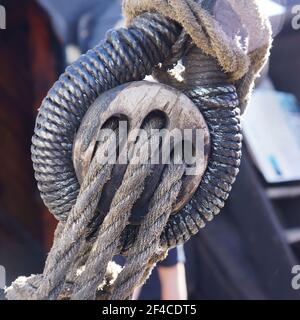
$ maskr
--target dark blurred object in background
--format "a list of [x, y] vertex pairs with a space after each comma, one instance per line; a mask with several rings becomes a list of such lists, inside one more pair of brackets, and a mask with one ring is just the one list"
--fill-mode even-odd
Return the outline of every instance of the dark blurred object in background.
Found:
[[1, 143], [0, 172], [0, 260], [7, 270], [7, 279], [8, 283], [20, 274], [29, 274], [41, 271], [44, 258], [43, 238], [46, 230], [43, 218], [49, 215], [42, 215], [45, 210], [41, 202], [33, 175], [32, 165], [30, 152], [31, 140], [37, 109], [48, 90], [57, 78], [63, 62], [62, 51], [47, 14], [35, 1], [27, 0], [20, 1], [10, 0], [0, 3], [6, 7], [7, 17], [7, 29], [0, 32], [0, 129]]
[[[291, 283], [293, 276], [291, 272], [294, 265], [298, 265], [300, 260], [300, 193], [289, 193], [289, 190], [299, 190], [300, 183], [296, 182], [291, 185], [279, 185], [276, 194], [276, 198], [268, 196], [268, 186], [256, 168], [251, 154], [248, 153], [245, 146], [240, 171], [227, 204], [220, 216], [186, 244], [187, 272], [189, 295], [190, 299], [300, 299], [300, 292], [293, 289]], [[292, 29], [292, 7], [296, 4], [300, 5], [299, 0], [287, 1], [274, 1], [287, 4], [285, 18], [282, 24], [283, 28], [275, 38], [269, 65], [269, 76], [272, 82], [277, 90], [291, 93], [295, 95], [300, 103], [300, 30]], [[285, 190], [282, 196], [280, 190]], [[288, 140], [285, 145], [288, 149]], [[263, 77], [268, 76], [266, 72]]]
[[83, 53], [97, 45], [104, 38], [107, 31], [112, 28], [122, 18], [121, 7], [121, 0], [68, 0], [38, 0], [41, 4], [48, 12], [51, 17], [55, 30], [65, 45], [78, 45]]
[[288, 2], [287, 12], [285, 22], [282, 30], [279, 35], [275, 38], [272, 49], [269, 74], [277, 90], [279, 90], [293, 93], [298, 99], [300, 101], [300, 35], [300, 30], [293, 29], [292, 20], [294, 18], [294, 14], [292, 14], [292, 9], [295, 4], [300, 5], [300, 0], [293, 0]]
[[229, 200], [221, 215], [217, 218], [185, 245], [187, 261], [190, 262], [186, 264], [188, 281], [189, 297], [194, 299], [300, 299], [300, 292], [292, 289], [291, 282], [292, 277], [291, 272], [293, 266], [297, 264], [297, 259], [286, 241], [283, 228], [279, 221], [274, 208], [270, 200], [266, 195], [248, 152], [244, 150], [242, 163], [239, 175], [231, 193]]

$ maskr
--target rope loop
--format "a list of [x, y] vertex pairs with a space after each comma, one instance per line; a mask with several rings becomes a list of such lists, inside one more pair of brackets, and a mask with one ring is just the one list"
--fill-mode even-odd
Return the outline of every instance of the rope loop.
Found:
[[[26, 278], [20, 277], [6, 291], [7, 299], [130, 299], [135, 287], [144, 283], [156, 263], [166, 256], [168, 249], [184, 242], [194, 235], [216, 216], [224, 206], [237, 175], [241, 157], [242, 139], [240, 123], [240, 108], [246, 96], [241, 96], [241, 81], [251, 82], [247, 75], [257, 73], [258, 65], [251, 69], [242, 49], [219, 42], [224, 34], [218, 35], [219, 27], [206, 6], [209, 1], [201, 1], [200, 6], [191, 0], [147, 1], [126, 0], [123, 4], [130, 22], [128, 27], [110, 31], [102, 43], [82, 56], [70, 66], [54, 85], [43, 102], [36, 121], [35, 133], [32, 139], [32, 158], [36, 178], [43, 201], [59, 221], [53, 246], [48, 256], [43, 274]], [[110, 90], [125, 83], [142, 80], [151, 73], [161, 82], [178, 89], [178, 97], [184, 94], [202, 116], [205, 128], [209, 131], [210, 143], [204, 145], [207, 158], [197, 188], [190, 190], [189, 201], [178, 209], [174, 210], [186, 185], [184, 178], [187, 163], [177, 164], [174, 158], [168, 166], [160, 167], [159, 181], [147, 199], [146, 215], [136, 224], [131, 221], [135, 205], [143, 196], [143, 190], [150, 188], [149, 180], [155, 169], [147, 161], [151, 155], [147, 144], [163, 126], [162, 118], [155, 114], [142, 124], [146, 134], [142, 143], [132, 144], [128, 152], [137, 153], [143, 161], [137, 163], [132, 160], [124, 167], [118, 167], [108, 162], [103, 162], [103, 154], [112, 146], [115, 135], [121, 135], [115, 121], [106, 121], [105, 126], [111, 134], [94, 148], [84, 175], [75, 170], [73, 160], [74, 138], [77, 132], [88, 127], [84, 118], [105, 92], [113, 94]], [[122, 269], [111, 261], [116, 254], [126, 255], [126, 263]], [[260, 64], [266, 55], [266, 48], [262, 44]], [[97, 132], [91, 128], [86, 135], [87, 140]], [[253, 14], [258, 12], [252, 1], [248, 1]], [[221, 64], [230, 56], [234, 64]], [[227, 57], [223, 60], [216, 54], [217, 49]], [[114, 184], [118, 186], [112, 193], [108, 186]], [[177, 72], [181, 62], [181, 72]], [[268, 29], [265, 23], [265, 35]], [[218, 37], [214, 41], [212, 35]]]

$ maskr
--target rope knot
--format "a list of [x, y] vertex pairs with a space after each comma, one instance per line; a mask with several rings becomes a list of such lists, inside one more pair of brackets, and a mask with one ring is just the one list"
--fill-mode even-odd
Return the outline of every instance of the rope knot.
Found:
[[271, 36], [271, 26], [268, 18], [264, 16], [260, 8], [257, 0], [202, 0], [198, 1], [194, 0], [123, 0], [123, 11], [128, 24], [137, 16], [145, 12], [157, 12], [177, 22], [183, 27], [185, 32], [190, 36], [194, 44], [206, 54], [215, 58], [224, 72], [228, 74], [232, 84], [237, 85], [241, 111], [245, 111], [253, 86], [254, 81], [257, 77], [268, 59], [272, 41]]
[[[270, 46], [270, 25], [262, 16], [256, 1], [229, 1], [157, 0], [124, 0], [124, 11], [130, 23], [129, 27], [109, 32], [105, 41], [82, 56], [60, 77], [44, 100], [37, 118], [32, 150], [35, 174], [43, 200], [50, 210], [60, 221], [56, 232], [53, 246], [48, 256], [43, 274], [26, 278], [17, 279], [7, 291], [8, 299], [129, 299], [135, 286], [143, 283], [156, 263], [165, 256], [168, 248], [187, 241], [217, 215], [224, 206], [237, 175], [241, 157], [242, 139], [239, 107], [243, 110], [246, 104], [249, 91], [257, 74], [266, 61]], [[167, 165], [151, 164], [152, 151], [148, 146], [153, 139], [160, 142], [159, 129], [184, 129], [199, 130], [203, 140], [199, 166], [190, 166], [185, 156], [180, 164], [176, 163], [175, 145], [167, 152], [171, 160]], [[171, 78], [165, 72], [181, 59], [185, 67], [182, 84]], [[134, 82], [118, 88], [122, 84], [143, 79], [154, 72], [161, 81], [172, 85], [185, 93], [160, 84]], [[125, 136], [117, 124], [120, 120], [128, 124], [128, 138], [124, 144], [116, 144], [115, 137]], [[123, 269], [110, 262], [115, 254], [126, 254], [126, 262]], [[192, 177], [187, 175], [187, 169], [198, 169]], [[191, 154], [197, 153], [197, 144], [190, 143], [192, 150]], [[125, 163], [116, 163], [110, 159], [128, 159]], [[159, 143], [156, 154], [161, 155], [163, 143]], [[144, 137], [138, 135], [134, 129], [145, 131]], [[260, 27], [260, 35], [255, 31]]]

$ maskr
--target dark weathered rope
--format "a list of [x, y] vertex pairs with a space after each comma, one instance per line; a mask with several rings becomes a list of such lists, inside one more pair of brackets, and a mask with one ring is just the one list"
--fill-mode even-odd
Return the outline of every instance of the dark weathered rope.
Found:
[[171, 218], [172, 223], [168, 223], [163, 234], [161, 240], [164, 245], [171, 247], [187, 241], [190, 237], [198, 232], [201, 228], [205, 227], [206, 221], [211, 221], [220, 211], [224, 206], [239, 170], [241, 156], [242, 140], [240, 121], [240, 111], [238, 107], [238, 99], [235, 87], [230, 84], [214, 59], [203, 54], [200, 49], [193, 47], [186, 55], [183, 62], [185, 66], [184, 83], [185, 93], [191, 98], [201, 111], [209, 128], [211, 140], [211, 147], [208, 165], [198, 189], [189, 204]]
[[[109, 212], [101, 225], [85, 266], [85, 269], [78, 279], [76, 279], [71, 299], [87, 299], [94, 298], [98, 286], [103, 280], [108, 264], [113, 258], [113, 256], [119, 253], [120, 245], [120, 235], [128, 223], [133, 205], [141, 195], [145, 187], [145, 180], [151, 173], [153, 169], [152, 165], [148, 163], [152, 152], [149, 150], [147, 142], [160, 133], [151, 129], [157, 129], [162, 128], [163, 124], [162, 119], [154, 117], [146, 124], [144, 128], [148, 136], [141, 140], [134, 148], [136, 149], [135, 154], [138, 151], [142, 158], [139, 164], [134, 164], [136, 160], [134, 157], [130, 162], [124, 175], [122, 183], [116, 192], [112, 201]], [[136, 261], [140, 268], [143, 260], [136, 256]], [[162, 194], [159, 199], [165, 200]], [[161, 216], [163, 211], [157, 210]], [[140, 243], [138, 240], [136, 245]]]
[[[104, 185], [110, 178], [112, 165], [100, 163], [103, 153], [112, 142], [113, 134], [103, 144], [99, 144], [87, 173], [83, 181], [78, 198], [65, 224], [60, 224], [56, 233], [54, 244], [48, 256], [43, 274], [28, 278], [22, 283], [22, 279], [16, 280], [6, 293], [8, 297], [14, 299], [56, 299], [66, 297], [73, 299], [95, 299], [97, 291], [109, 271], [109, 264], [113, 257], [120, 252], [120, 235], [128, 223], [133, 206], [145, 188], [145, 180], [151, 173], [154, 166], [148, 163], [154, 151], [148, 148], [148, 143], [153, 138], [159, 135], [159, 131], [151, 129], [162, 128], [164, 121], [158, 117], [152, 117], [143, 127], [148, 135], [130, 148], [129, 154], [135, 154], [128, 165], [121, 185], [114, 195], [109, 211], [95, 237], [91, 246], [87, 245], [85, 235], [89, 222], [96, 213], [96, 208]], [[131, 264], [127, 266], [130, 260], [126, 263], [124, 270], [120, 274], [121, 284], [114, 286], [114, 296], [125, 298], [131, 295], [136, 284], [144, 279], [146, 269], [149, 273], [155, 263], [154, 256], [161, 257], [156, 253], [167, 251], [161, 247], [159, 237], [171, 213], [182, 183], [181, 179], [185, 169], [184, 165], [170, 165], [165, 170], [162, 181], [152, 199], [148, 214], [142, 223], [139, 238], [131, 249]], [[87, 251], [87, 259], [81, 264], [75, 263], [82, 251]], [[78, 269], [82, 269], [81, 273], [77, 274]], [[112, 122], [110, 129], [115, 127]], [[136, 160], [141, 160], [137, 165]]]
[[[213, 58], [205, 55], [191, 43], [190, 39], [177, 24], [157, 14], [149, 13], [136, 18], [128, 29], [111, 30], [102, 44], [90, 51], [66, 70], [44, 100], [38, 116], [33, 140], [32, 155], [36, 177], [44, 200], [49, 209], [61, 220], [54, 244], [47, 260], [43, 275], [17, 280], [8, 291], [8, 298], [55, 299], [63, 296], [75, 299], [93, 299], [103, 288], [109, 262], [115, 254], [127, 251], [128, 257], [125, 267], [111, 287], [108, 296], [113, 299], [125, 299], [130, 297], [135, 286], [144, 282], [156, 262], [163, 257], [167, 249], [187, 240], [216, 215], [224, 205], [237, 174], [241, 155], [241, 136], [237, 93], [235, 87], [229, 83], [228, 78]], [[74, 136], [86, 111], [101, 93], [125, 82], [142, 79], [156, 68], [158, 77], [162, 74], [157, 66], [161, 61], [160, 70], [165, 71], [172, 68], [178, 59], [182, 59], [185, 70], [182, 84], [177, 86], [191, 98], [201, 111], [210, 130], [211, 146], [209, 162], [199, 187], [189, 204], [177, 213], [172, 213], [173, 206], [181, 187], [184, 166], [170, 166], [165, 169], [164, 176], [149, 205], [148, 214], [138, 227], [128, 224], [132, 207], [141, 194], [145, 178], [151, 174], [151, 166], [142, 164], [127, 167], [121, 186], [114, 195], [109, 211], [101, 224], [93, 222], [97, 213], [97, 206], [104, 186], [110, 178], [113, 166], [101, 164], [100, 157], [110, 140], [98, 148], [83, 183], [79, 188], [72, 161], [72, 148]], [[79, 267], [84, 267], [80, 275], [75, 274]], [[91, 231], [95, 234], [90, 241], [87, 236]], [[149, 156], [146, 151], [141, 151], [142, 156]], [[152, 126], [150, 121], [146, 126]]]
[[72, 148], [74, 136], [88, 107], [92, 104], [99, 94], [126, 82], [137, 80], [141, 80], [147, 75], [151, 74], [153, 67], [166, 59], [170, 52], [170, 48], [180, 34], [180, 27], [159, 15], [146, 13], [135, 20], [129, 28], [109, 32], [105, 41], [79, 58], [77, 62], [70, 66], [54, 85], [43, 102], [36, 122], [35, 133], [32, 140], [32, 158], [34, 165], [35, 174], [42, 197], [51, 212], [60, 220], [66, 220], [68, 213], [75, 203], [79, 190], [79, 185], [75, 173], [72, 161]]
[[[78, 196], [79, 188], [72, 161], [72, 147], [74, 136], [87, 109], [102, 92], [125, 82], [143, 79], [145, 75], [152, 73], [153, 69], [160, 62], [169, 61], [168, 68], [174, 61], [171, 57], [179, 42], [182, 46], [183, 63], [186, 67], [184, 87], [186, 93], [200, 109], [210, 129], [212, 142], [211, 155], [208, 166], [198, 190], [192, 200], [184, 209], [170, 217], [161, 238], [162, 246], [173, 246], [186, 240], [194, 234], [216, 215], [224, 205], [237, 174], [241, 153], [241, 136], [239, 120], [238, 100], [235, 87], [228, 83], [227, 75], [222, 72], [214, 59], [204, 55], [197, 49], [192, 49], [186, 54], [188, 48], [187, 39], [178, 25], [158, 14], [146, 13], [135, 19], [128, 29], [114, 30], [108, 33], [106, 40], [83, 56], [74, 64], [67, 69], [50, 91], [42, 105], [37, 120], [32, 148], [32, 157], [34, 164], [35, 174], [43, 200], [53, 214], [62, 221], [66, 219]], [[129, 248], [135, 237], [129, 225], [123, 235], [123, 247]]]

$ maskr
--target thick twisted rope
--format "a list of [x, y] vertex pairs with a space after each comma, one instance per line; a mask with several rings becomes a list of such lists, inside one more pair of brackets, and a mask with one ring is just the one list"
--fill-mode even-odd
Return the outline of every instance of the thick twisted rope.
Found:
[[[65, 221], [70, 210], [74, 206], [79, 190], [79, 186], [72, 162], [72, 146], [74, 135], [78, 128], [82, 118], [89, 106], [100, 93], [121, 83], [132, 80], [141, 80], [146, 74], [150, 74], [159, 62], [172, 61], [172, 55], [177, 52], [177, 58], [185, 54], [189, 44], [180, 26], [158, 14], [146, 13], [135, 19], [127, 29], [123, 29], [111, 31], [104, 42], [84, 55], [73, 65], [67, 68], [66, 72], [52, 88], [42, 104], [38, 117], [33, 139], [32, 154], [36, 177], [43, 200], [53, 214], [60, 220]], [[238, 158], [241, 147], [241, 137], [240, 130], [235, 130], [229, 135], [225, 126], [214, 125], [218, 120], [223, 118], [222, 114], [238, 123], [239, 113], [237, 109], [238, 101], [235, 86], [230, 85], [225, 81], [226, 75], [218, 72], [217, 77], [221, 77], [218, 93], [213, 86], [199, 89], [189, 96], [196, 101], [201, 93], [202, 101], [197, 104], [201, 110], [205, 99], [211, 102], [215, 96], [224, 97], [211, 106], [204, 116], [209, 126], [213, 128], [214, 135], [225, 139], [218, 139], [218, 150], [222, 150], [225, 142]], [[192, 202], [190, 206], [185, 207], [180, 213], [170, 216], [161, 240], [163, 245], [173, 246], [189, 238], [206, 224], [201, 217], [207, 220], [207, 209], [201, 210]], [[237, 173], [238, 161], [230, 164], [220, 158], [216, 165], [222, 169], [217, 179], [212, 180], [216, 184], [221, 184], [224, 192], [228, 195], [232, 184]], [[218, 212], [224, 203], [222, 198], [210, 188], [203, 200], [210, 209], [209, 220], [212, 220], [212, 212]], [[199, 70], [198, 77], [205, 78], [209, 70], [195, 66]], [[233, 100], [229, 111], [223, 110], [224, 105], [223, 100], [228, 101]], [[188, 72], [185, 76], [186, 84], [192, 73]], [[217, 197], [212, 203], [206, 197]], [[215, 61], [212, 57], [205, 58]], [[211, 177], [206, 175], [206, 181]], [[205, 184], [204, 178], [201, 184]]]
[[[127, 168], [121, 185], [114, 197], [107, 215], [100, 228], [98, 237], [92, 249], [84, 271], [75, 284], [74, 291], [72, 295], [72, 299], [91, 299], [96, 292], [97, 287], [102, 280], [106, 271], [106, 267], [108, 263], [118, 251], [120, 237], [128, 222], [131, 212], [132, 207], [142, 194], [146, 177], [150, 175], [153, 168], [148, 162], [151, 157], [148, 141], [139, 141], [138, 152], [141, 156], [139, 160], [139, 164], [133, 164], [138, 160], [133, 157]], [[160, 128], [162, 123], [160, 119], [153, 119], [146, 125], [145, 129], [148, 134], [147, 140], [159, 134], [156, 130], [153, 136], [150, 132], [152, 128]]]
[[[250, 83], [262, 62], [267, 47], [261, 46], [261, 51], [250, 54], [259, 60], [247, 73], [235, 63], [231, 75], [240, 73], [244, 76], [240, 83], [230, 83], [229, 75], [220, 70], [219, 62], [206, 54], [207, 46], [215, 32], [211, 18], [207, 12], [195, 9], [195, 2], [187, 0], [183, 7], [193, 12], [202, 22], [205, 28], [199, 27], [202, 49], [196, 48], [179, 25], [157, 14], [147, 13], [135, 18], [128, 28], [109, 32], [106, 41], [83, 56], [63, 74], [45, 99], [38, 116], [33, 140], [32, 155], [36, 178], [44, 201], [51, 211], [62, 221], [59, 225], [53, 247], [48, 257], [43, 275], [19, 279], [6, 291], [9, 299], [58, 299], [67, 291], [66, 297], [74, 299], [92, 299], [104, 292], [104, 286], [110, 287], [106, 297], [113, 299], [126, 299], [130, 297], [135, 286], [142, 284], [148, 276], [156, 262], [163, 257], [168, 248], [187, 240], [216, 215], [224, 205], [237, 174], [241, 155], [241, 139], [239, 116], [239, 100], [243, 103], [244, 96], [237, 96], [237, 86], [240, 91]], [[125, 82], [143, 79], [145, 75], [150, 74], [160, 61], [167, 72], [179, 58], [182, 58], [185, 69], [183, 84], [174, 80], [174, 85], [185, 92], [199, 108], [204, 116], [211, 132], [212, 143], [210, 160], [200, 185], [192, 200], [179, 213], [172, 215], [172, 207], [180, 190], [184, 166], [169, 166], [150, 203], [148, 211], [133, 242], [129, 245], [127, 262], [115, 280], [110, 278], [109, 264], [114, 255], [119, 253], [128, 244], [120, 243], [122, 234], [128, 232], [127, 227], [132, 207], [140, 196], [144, 185], [144, 179], [151, 174], [151, 165], [129, 165], [120, 188], [115, 195], [108, 213], [98, 229], [92, 230], [97, 235], [88, 241], [87, 235], [95, 218], [98, 203], [104, 186], [111, 176], [112, 166], [100, 162], [102, 148], [98, 149], [80, 189], [72, 163], [72, 151], [73, 137], [87, 109], [100, 93]], [[173, 9], [180, 8], [178, 0], [173, 0]], [[214, 50], [218, 49], [218, 41], [214, 41]], [[165, 77], [163, 81], [170, 81], [171, 77]], [[159, 78], [163, 75], [156, 69]]]
[[[105, 164], [100, 165], [101, 156], [111, 143], [111, 139], [107, 139], [106, 143], [98, 149], [82, 185], [81, 190], [75, 205], [65, 225], [59, 227], [54, 244], [47, 259], [43, 275], [35, 276], [35, 279], [30, 278], [19, 287], [18, 281], [7, 292], [7, 298], [22, 299], [22, 293], [26, 292], [26, 299], [57, 299], [64, 288], [67, 274], [72, 271], [72, 265], [85, 242], [84, 236], [100, 198], [103, 187], [110, 177], [112, 166]], [[147, 163], [151, 156], [148, 141], [140, 141], [134, 153], [142, 156], [138, 165], [131, 163], [136, 163], [137, 159], [133, 158], [128, 166], [123, 179], [122, 184], [114, 196], [109, 212], [101, 225], [96, 239], [89, 253], [84, 266], [84, 270], [76, 280], [72, 287], [71, 299], [94, 299], [100, 284], [104, 281], [108, 264], [119, 251], [120, 245], [119, 241], [122, 232], [128, 223], [132, 207], [142, 193], [146, 177], [150, 174], [154, 167]], [[184, 171], [181, 167], [176, 170], [173, 166], [163, 180], [162, 184], [156, 192], [154, 198], [157, 204], [151, 207], [149, 216], [150, 222], [155, 212], [157, 218], [163, 214], [166, 220], [170, 214], [181, 185], [180, 180]], [[157, 250], [164, 224], [159, 224], [160, 231], [152, 235], [157, 240], [149, 242], [153, 250], [149, 251], [149, 246], [145, 246], [146, 236], [142, 236], [143, 244], [138, 241], [136, 245], [146, 250], [143, 255], [137, 257], [135, 269], [146, 265], [150, 271], [155, 263], [154, 259], [149, 266], [149, 259]], [[159, 131], [150, 129], [161, 127], [162, 119], [152, 119], [146, 125], [145, 129], [148, 134], [147, 140], [151, 141], [153, 135], [159, 135]], [[132, 286], [125, 291], [128, 296], [132, 293], [134, 287]], [[31, 286], [31, 281], [35, 281], [35, 287]], [[120, 295], [119, 288], [116, 292]], [[156, 151], [151, 149], [151, 153]]]
[[129, 298], [135, 288], [141, 285], [145, 282], [156, 263], [161, 256], [159, 254], [158, 259], [149, 261], [155, 255], [166, 250], [160, 246], [160, 237], [172, 211], [172, 206], [175, 202], [182, 185], [181, 180], [185, 170], [185, 166], [171, 165], [166, 172], [165, 172], [161, 183], [157, 189], [151, 201], [149, 210], [146, 217], [139, 230], [138, 237], [137, 235], [138, 242], [129, 250], [125, 266], [114, 284], [114, 291], [110, 298], [114, 300], [119, 300]]
[[[34, 291], [30, 294], [26, 294], [26, 299], [34, 298], [35, 299], [56, 299], [63, 288], [66, 275], [70, 271], [69, 268], [75, 261], [81, 247], [79, 237], [84, 237], [84, 232], [92, 218], [96, 205], [100, 197], [101, 183], [93, 172], [93, 163], [90, 175], [92, 179], [88, 179], [82, 184], [82, 189], [94, 181], [97, 186], [99, 192], [98, 194], [91, 191], [90, 195], [94, 201], [89, 206], [85, 207], [79, 201], [81, 197], [87, 204], [88, 200], [82, 191], [73, 209], [67, 222], [63, 232], [61, 234], [61, 240], [57, 239], [46, 263], [44, 277], [38, 276], [28, 279], [27, 286], [23, 284], [19, 286], [18, 281], [13, 285], [12, 290], [8, 290], [7, 298], [16, 298], [20, 292], [25, 292], [29, 287]], [[98, 255], [93, 256], [93, 249], [91, 252], [91, 258], [86, 265], [88, 266], [87, 270], [91, 270], [94, 265], [92, 272], [83, 272], [78, 281], [79, 285], [74, 285], [75, 291], [72, 298], [92, 298], [95, 294], [95, 288], [100, 284], [103, 279], [107, 263], [115, 252], [115, 248], [107, 253], [105, 262], [98, 258]], [[177, 236], [179, 228], [188, 235], [195, 233], [205, 225], [199, 214], [194, 209], [189, 211], [184, 215], [180, 215], [177, 231], [174, 223], [169, 223], [165, 229], [165, 234], [161, 235], [160, 244], [166, 249], [165, 245], [172, 246], [178, 242], [186, 240], [188, 236]], [[57, 178], [54, 173], [56, 169], [60, 174], [60, 169], [64, 170], [60, 161], [60, 167], [57, 167], [58, 163], [54, 159], [54, 167], [50, 165], [51, 161], [50, 156], [45, 164], [38, 164], [36, 168], [37, 175], [41, 171], [42, 179], [46, 179], [46, 184], [50, 180], [55, 187], [55, 181], [50, 177]], [[48, 121], [52, 127], [52, 120], [58, 120], [49, 113], [51, 119], [41, 121], [37, 120], [37, 136], [47, 135], [54, 136], [49, 133], [50, 129]], [[138, 279], [138, 284], [147, 276], [152, 267], [156, 263], [156, 258], [147, 257], [153, 262], [142, 272], [128, 274], [127, 268], [122, 277], [127, 274], [128, 278], [129, 279]], [[39, 137], [33, 149], [33, 155], [40, 152], [44, 153], [44, 147], [48, 148], [56, 157], [58, 152], [51, 150], [54, 144], [57, 149], [56, 144], [46, 143]], [[125, 287], [128, 296], [134, 281], [120, 281], [120, 285]], [[147, 15], [139, 19], [136, 24], [142, 26], [146, 25]], [[80, 210], [87, 210], [89, 217], [79, 215]], [[76, 232], [68, 239], [64, 239], [66, 234], [74, 230]], [[44, 158], [41, 155], [36, 158], [36, 163], [42, 163]], [[69, 172], [64, 172], [60, 178], [68, 178]], [[153, 252], [158, 243], [154, 242], [153, 247], [147, 248]], [[80, 289], [83, 282], [87, 284], [87, 290]], [[124, 297], [119, 291], [115, 291], [112, 297], [119, 297], [120, 293]], [[207, 215], [206, 211], [203, 212], [207, 220], [211, 220], [211, 215]], [[50, 191], [49, 199], [57, 202]], [[107, 180], [111, 168], [106, 167]], [[145, 258], [140, 250], [135, 251]], [[218, 209], [223, 204], [218, 201]], [[60, 196], [59, 204], [61, 205], [62, 198]], [[168, 212], [164, 217], [170, 217]], [[142, 263], [145, 269], [147, 263]], [[154, 27], [152, 21], [150, 29]], [[57, 186], [61, 187], [61, 180]], [[202, 198], [205, 201], [207, 194]], [[55, 125], [55, 129], [61, 128]], [[202, 208], [197, 208], [197, 210], [203, 210]], [[131, 265], [132, 260], [128, 259]], [[105, 183], [105, 178], [101, 181]], [[74, 224], [76, 229], [72, 229]], [[39, 127], [40, 123], [44, 126]], [[106, 228], [102, 231], [107, 232]], [[33, 287], [30, 283], [34, 283]], [[162, 49], [165, 46], [161, 45]], [[64, 188], [67, 185], [63, 184]], [[186, 226], [186, 231], [183, 230]], [[109, 237], [104, 238], [109, 240]], [[62, 144], [63, 148], [66, 146]], [[157, 20], [159, 19], [154, 15]], [[43, 114], [39, 117], [42, 118]], [[100, 170], [101, 166], [97, 169]]]
[[[211, 0], [123, 0], [123, 8], [127, 22], [131, 22], [135, 17], [145, 12], [157, 12], [181, 24], [186, 33], [190, 35], [195, 45], [199, 48], [207, 55], [214, 57], [225, 72], [236, 86], [239, 98], [241, 111], [244, 111], [246, 107], [256, 78], [268, 59], [272, 41], [271, 35], [272, 31], [268, 18], [261, 12], [258, 0], [223, 0], [221, 1]], [[214, 16], [215, 7], [222, 9], [222, 17]], [[230, 28], [228, 28], [228, 20], [230, 23]]]
[[[21, 295], [18, 299], [55, 299], [58, 295], [59, 291], [62, 287], [66, 273], [74, 261], [78, 253], [88, 225], [94, 214], [97, 206], [100, 199], [101, 193], [105, 184], [110, 178], [111, 171], [113, 166], [101, 162], [102, 155], [112, 142], [109, 138], [106, 143], [98, 149], [92, 162], [89, 170], [83, 182], [75, 205], [71, 211], [68, 220], [65, 224], [60, 223], [54, 242], [53, 246], [48, 256], [45, 266], [43, 276], [36, 276], [39, 280], [35, 290], [25, 296], [22, 296], [23, 287], [27, 285], [22, 284], [21, 286], [17, 283], [12, 288], [7, 290], [7, 298], [11, 300], [16, 293]], [[18, 296], [13, 298], [17, 300]]]
[[135, 20], [129, 28], [111, 31], [104, 42], [84, 55], [74, 64], [68, 67], [66, 71], [54, 85], [43, 102], [42, 106], [37, 118], [35, 132], [32, 141], [32, 158], [34, 165], [35, 175], [42, 198], [49, 209], [59, 220], [66, 221], [67, 217], [77, 198], [80, 187], [77, 180], [72, 161], [72, 148], [74, 135], [87, 109], [101, 93], [129, 81], [141, 80], [147, 75], [151, 74], [153, 67], [166, 58], [170, 52], [170, 48], [180, 33], [180, 28], [162, 17], [151, 14], [145, 14]]

